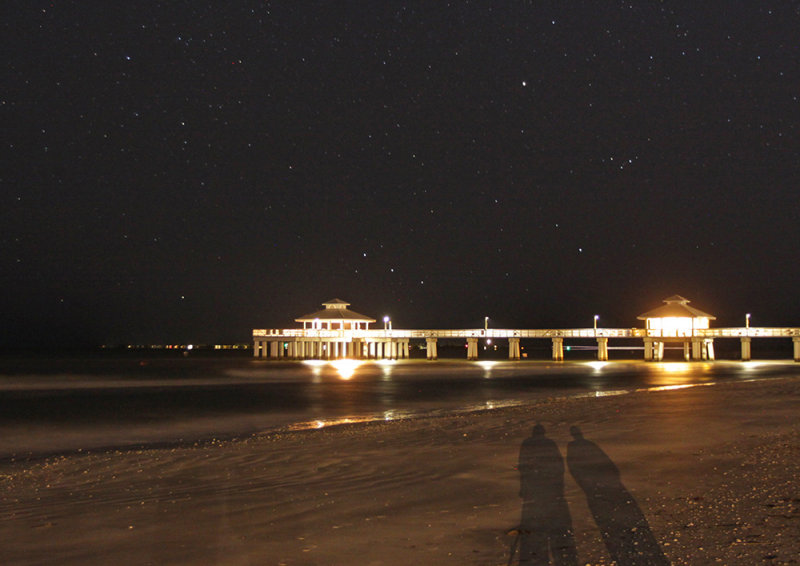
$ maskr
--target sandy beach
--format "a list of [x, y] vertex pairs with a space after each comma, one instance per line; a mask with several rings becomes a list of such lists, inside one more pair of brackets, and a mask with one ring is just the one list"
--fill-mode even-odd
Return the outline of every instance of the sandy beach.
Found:
[[[0, 465], [0, 564], [284, 564], [288, 565], [357, 564], [372, 565], [445, 564], [506, 565], [527, 556], [563, 555], [577, 564], [796, 564], [800, 544], [800, 380], [789, 378], [546, 401], [530, 405], [452, 416], [345, 425], [301, 432], [280, 433], [176, 447], [79, 453], [30, 461], [9, 459]], [[529, 461], [518, 466], [523, 444]]]

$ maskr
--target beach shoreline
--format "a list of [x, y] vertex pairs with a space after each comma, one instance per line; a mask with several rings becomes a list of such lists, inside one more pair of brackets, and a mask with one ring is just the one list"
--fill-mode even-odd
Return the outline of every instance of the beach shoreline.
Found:
[[605, 527], [582, 480], [565, 462], [575, 427], [609, 459], [619, 472], [620, 494], [629, 493], [647, 523], [635, 528], [649, 530], [661, 553], [673, 564], [792, 564], [800, 541], [800, 497], [795, 483], [800, 474], [800, 379], [776, 379], [721, 383], [703, 387], [548, 400], [521, 406], [439, 417], [342, 425], [298, 432], [268, 434], [183, 447], [125, 449], [65, 455], [37, 461], [4, 462], [0, 467], [2, 507], [0, 563], [41, 564], [56, 561], [62, 564], [408, 564], [507, 564], [512, 553], [518, 558], [522, 543], [519, 454], [523, 443], [538, 423], [565, 459], [563, 498], [567, 502], [579, 564], [611, 564], [611, 551], [601, 535]]

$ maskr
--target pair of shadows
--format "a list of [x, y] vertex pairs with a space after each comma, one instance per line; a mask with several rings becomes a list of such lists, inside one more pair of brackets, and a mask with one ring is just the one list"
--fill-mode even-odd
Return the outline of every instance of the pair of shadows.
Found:
[[[538, 424], [533, 429], [531, 436], [524, 440], [520, 449], [519, 466], [521, 477], [520, 496], [523, 500], [521, 521], [511, 550], [508, 565], [519, 551], [519, 565], [547, 565], [551, 563], [558, 565], [578, 565], [570, 513], [564, 493], [564, 460], [555, 442], [546, 436], [544, 427]], [[622, 483], [618, 468], [600, 447], [585, 438], [578, 427], [573, 426], [570, 431], [574, 439], [567, 446], [566, 464], [573, 478], [586, 495], [589, 508], [612, 560], [619, 566], [647, 565], [666, 566], [670, 564], [657, 542], [638, 504]]]

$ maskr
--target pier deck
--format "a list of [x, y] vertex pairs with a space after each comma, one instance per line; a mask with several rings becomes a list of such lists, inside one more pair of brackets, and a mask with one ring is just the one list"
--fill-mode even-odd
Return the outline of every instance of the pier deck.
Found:
[[410, 340], [425, 340], [429, 360], [437, 358], [437, 340], [442, 339], [466, 339], [467, 359], [478, 359], [478, 341], [482, 339], [508, 340], [510, 359], [520, 359], [519, 339], [551, 339], [553, 348], [553, 360], [564, 360], [564, 341], [568, 339], [597, 339], [598, 359], [608, 360], [609, 339], [639, 339], [643, 340], [645, 360], [662, 360], [665, 343], [683, 343], [685, 360], [714, 360], [714, 339], [739, 339], [741, 343], [742, 360], [750, 360], [750, 344], [753, 339], [780, 338], [793, 340], [793, 360], [800, 362], [800, 327], [729, 327], [724, 328], [700, 328], [689, 330], [675, 330], [632, 328], [511, 329], [487, 328], [465, 329], [253, 329], [254, 357], [302, 359], [321, 358], [398, 359], [407, 358]]

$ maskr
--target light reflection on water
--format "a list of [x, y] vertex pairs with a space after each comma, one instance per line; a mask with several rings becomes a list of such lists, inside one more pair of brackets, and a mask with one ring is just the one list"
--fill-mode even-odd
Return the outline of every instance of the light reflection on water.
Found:
[[[345, 402], [339, 415], [323, 417], [322, 406], [315, 404], [311, 412], [321, 411], [319, 419], [292, 423], [286, 430], [297, 431], [360, 423], [418, 418], [423, 416], [468, 413], [523, 405], [542, 398], [545, 393], [551, 399], [564, 399], [580, 397], [608, 397], [640, 392], [670, 391], [715, 384], [718, 378], [752, 378], [759, 366], [753, 365], [695, 362], [592, 361], [555, 364], [545, 363], [508, 362], [500, 360], [426, 362], [403, 360], [363, 361], [365, 360], [340, 360], [303, 362], [311, 368], [317, 384], [320, 376], [329, 377], [322, 383], [333, 392], [337, 390], [337, 381], [352, 381], [359, 384], [359, 389], [349, 392], [342, 390], [340, 400]], [[364, 405], [350, 403], [358, 395], [364, 395], [366, 390], [373, 400]], [[408, 398], [408, 391], [419, 386], [419, 395]], [[376, 412], [376, 403], [385, 409]]]
[[[413, 360], [363, 360], [342, 359], [338, 360], [307, 360], [300, 363], [309, 369], [314, 383], [328, 382], [328, 378], [344, 381], [356, 379], [368, 383], [377, 380], [390, 382], [394, 379], [470, 380], [473, 376], [491, 380], [501, 379], [507, 382], [539, 380], [544, 381], [558, 379], [565, 387], [582, 386], [594, 391], [616, 389], [623, 383], [633, 389], [644, 387], [674, 387], [695, 383], [706, 383], [720, 380], [766, 377], [782, 368], [798, 369], [792, 363], [767, 361], [733, 362], [727, 361], [699, 362], [589, 361], [564, 362], [558, 363], [493, 360], [481, 360], [470, 362], [462, 360], [447, 360], [436, 362]], [[284, 374], [282, 370], [272, 371], [266, 366], [262, 375], [279, 378]]]
[[650, 392], [663, 391], [676, 390], [704, 386], [708, 386], [715, 385], [715, 383], [712, 382], [708, 383], [692, 383], [673, 385], [669, 385], [652, 387], [641, 389], [636, 390], [638, 391], [646, 391]]
[[391, 379], [392, 373], [394, 366], [397, 362], [393, 360], [380, 360], [375, 363], [381, 367], [382, 373], [382, 377], [385, 381]]
[[[699, 364], [691, 364], [687, 362], [657, 362], [652, 366], [665, 373], [685, 373], [696, 368]], [[701, 364], [705, 366], [708, 364]]]
[[364, 363], [358, 360], [348, 359], [341, 359], [330, 362], [330, 364], [338, 373], [341, 378], [345, 380], [352, 378], [356, 371], [356, 370]]
[[626, 390], [599, 390], [585, 396], [602, 397], [623, 395], [630, 393], [630, 391]]
[[0, 457], [20, 450], [51, 452], [72, 447], [88, 448], [225, 435], [231, 436], [275, 430], [304, 430], [336, 425], [458, 414], [521, 405], [528, 406], [577, 397], [603, 397], [643, 391], [676, 391], [669, 399], [680, 399], [682, 389], [695, 386], [779, 378], [800, 378], [800, 364], [784, 361], [733, 362], [553, 361], [449, 360], [348, 361], [340, 365], [321, 360], [303, 362], [250, 360], [152, 359], [123, 359], [37, 362], [31, 371], [7, 370], [0, 377], [0, 427]]
[[493, 378], [492, 369], [500, 362], [487, 360], [488, 361], [475, 361], [476, 364], [484, 369], [483, 377], [486, 379]]
[[[338, 390], [337, 382], [350, 381], [359, 384], [359, 389], [351, 392], [341, 391], [341, 401], [346, 401], [338, 415], [327, 415], [308, 421], [295, 422], [283, 430], [295, 431], [369, 422], [386, 422], [430, 416], [461, 414], [519, 406], [537, 402], [586, 397], [609, 397], [641, 392], [662, 392], [714, 385], [720, 381], [764, 379], [776, 375], [800, 375], [800, 366], [778, 362], [678, 362], [600, 361], [553, 363], [545, 362], [514, 362], [498, 360], [424, 362], [419, 360], [377, 361], [338, 360], [329, 362], [320, 361], [309, 364], [313, 370], [329, 378], [323, 384], [332, 391]], [[357, 395], [366, 396], [355, 403]], [[323, 408], [317, 405], [311, 413]]]
[[344, 425], [366, 423], [380, 421], [391, 421], [410, 418], [414, 416], [412, 412], [392, 411], [385, 411], [381, 414], [363, 415], [354, 415], [332, 418], [319, 419], [294, 423], [287, 426], [285, 430], [294, 432], [308, 430], [325, 428]]
[[483, 411], [500, 409], [524, 405], [524, 401], [510, 400], [491, 400], [481, 403], [468, 405], [444, 411], [438, 410], [387, 410], [380, 413], [365, 415], [351, 415], [291, 423], [281, 430], [293, 432], [353, 424], [358, 424], [382, 421], [387, 422], [414, 419], [429, 416], [442, 416], [446, 414], [466, 414]]
[[604, 361], [593, 361], [589, 362], [586, 362], [586, 365], [594, 369], [594, 373], [601, 373], [602, 369], [609, 365], [612, 362]]

